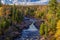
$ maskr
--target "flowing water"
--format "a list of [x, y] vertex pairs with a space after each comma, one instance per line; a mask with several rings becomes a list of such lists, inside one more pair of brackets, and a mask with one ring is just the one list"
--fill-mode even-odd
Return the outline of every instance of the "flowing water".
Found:
[[[21, 38], [15, 39], [18, 40], [39, 40], [40, 36], [39, 34], [39, 30], [36, 28], [34, 24], [36, 22], [32, 19], [29, 20], [32, 21], [32, 24], [28, 26], [30, 27], [28, 29], [24, 29], [22, 32], [22, 34]], [[26, 19], [28, 19], [27, 17]]]

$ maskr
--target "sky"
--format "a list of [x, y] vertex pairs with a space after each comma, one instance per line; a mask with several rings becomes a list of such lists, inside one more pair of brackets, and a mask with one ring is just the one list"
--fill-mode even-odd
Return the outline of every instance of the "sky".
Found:
[[26, 2], [29, 6], [29, 4], [37, 3], [35, 4], [46, 4], [50, 1], [48, 0], [25, 0], [27, 1], [23, 0], [2, 0], [0, 1], [4, 4], [20, 4], [18, 3], [22, 4], [22, 1], [25, 5]]

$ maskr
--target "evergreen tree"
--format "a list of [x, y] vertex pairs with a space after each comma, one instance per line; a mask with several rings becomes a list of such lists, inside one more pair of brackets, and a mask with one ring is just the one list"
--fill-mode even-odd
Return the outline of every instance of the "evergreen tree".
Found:
[[22, 11], [20, 11], [17, 9], [16, 8], [15, 19], [17, 22], [21, 22], [23, 19], [23, 15]]
[[57, 4], [57, 0], [50, 0], [49, 4], [48, 7], [49, 5], [48, 9], [49, 11], [47, 12], [51, 13], [56, 14]]
[[56, 28], [56, 22], [57, 18], [56, 20], [57, 8], [57, 0], [50, 0], [48, 7], [48, 14], [53, 14], [53, 15], [49, 20], [48, 18], [48, 22], [52, 25], [49, 26], [51, 27], [51, 31], [55, 32]]
[[14, 3], [12, 13], [12, 21], [16, 20], [15, 19], [16, 7]]
[[46, 23], [45, 22], [44, 26], [45, 38], [48, 36], [48, 27]]
[[39, 30], [41, 36], [42, 35], [44, 34], [44, 24], [43, 22], [40, 26], [40, 32]]
[[36, 10], [29, 8], [28, 7], [27, 15], [28, 15], [33, 17], [34, 15], [34, 11]]
[[56, 14], [59, 20], [60, 18], [60, 3], [58, 3], [57, 6], [57, 14]]
[[1, 1], [1, 0], [0, 1], [0, 8], [2, 6]]
[[40, 33], [41, 37], [43, 34], [45, 37], [46, 38], [48, 34], [48, 27], [46, 23], [42, 23], [40, 27]]

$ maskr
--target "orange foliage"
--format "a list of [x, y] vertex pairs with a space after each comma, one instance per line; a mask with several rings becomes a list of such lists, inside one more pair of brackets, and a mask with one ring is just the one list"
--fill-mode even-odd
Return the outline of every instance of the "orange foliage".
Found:
[[6, 15], [10, 14], [10, 10], [6, 10]]
[[46, 14], [46, 19], [48, 19], [48, 20], [52, 18], [54, 15], [52, 14], [48, 14], [50, 13]]
[[0, 7], [0, 16], [4, 15], [3, 14], [3, 7]]
[[39, 12], [43, 12], [47, 11], [47, 5], [42, 5], [38, 7], [37, 10], [41, 11]]

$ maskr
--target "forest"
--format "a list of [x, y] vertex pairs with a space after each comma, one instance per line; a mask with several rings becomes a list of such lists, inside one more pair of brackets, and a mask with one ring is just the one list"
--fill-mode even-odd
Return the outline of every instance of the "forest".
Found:
[[[13, 39], [18, 37], [18, 35], [22, 35], [18, 33], [23, 31], [22, 30], [26, 28], [25, 26], [21, 26], [23, 27], [17, 25], [20, 25], [22, 23], [25, 16], [31, 18], [39, 19], [40, 21], [40, 19], [44, 21], [44, 22], [41, 23], [39, 27], [39, 31], [40, 33], [41, 39], [44, 38], [44, 40], [60, 40], [60, 3], [55, 0], [51, 0], [48, 5], [38, 5], [28, 6], [24, 6], [16, 5], [18, 6], [14, 5], [4, 5], [0, 3], [0, 40], [13, 40]], [[19, 30], [20, 30], [20, 31], [19, 32]]]

